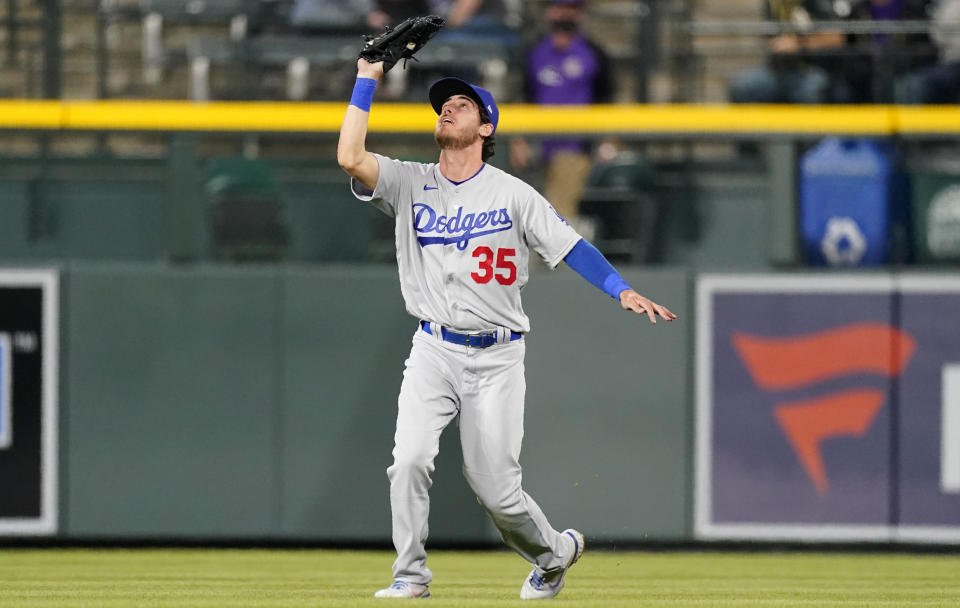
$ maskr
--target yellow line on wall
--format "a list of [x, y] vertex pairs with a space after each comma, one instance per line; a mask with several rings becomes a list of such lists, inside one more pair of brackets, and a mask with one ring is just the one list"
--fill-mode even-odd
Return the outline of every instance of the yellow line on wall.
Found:
[[[66, 128], [93, 130], [231, 131], [287, 132], [338, 132], [347, 103], [275, 103], [259, 102], [215, 103], [116, 101], [101, 102], [66, 102]], [[370, 130], [393, 132], [431, 132], [436, 118], [429, 106], [422, 104], [378, 104], [371, 115]]]
[[[669, 134], [815, 134], [888, 135], [896, 133], [960, 133], [960, 107], [834, 106], [657, 105], [538, 106], [506, 103], [502, 108], [498, 133]], [[337, 133], [347, 104], [340, 102], [313, 103], [265, 102], [107, 101], [35, 102], [0, 100], [0, 129], [51, 129], [146, 131], [300, 132]], [[370, 133], [431, 133], [437, 118], [428, 104], [401, 104], [379, 103], [372, 106]]]
[[884, 135], [892, 133], [893, 122], [889, 108], [881, 106], [832, 107], [798, 106], [704, 105], [604, 105], [577, 107], [545, 107], [522, 105], [503, 108], [500, 126], [505, 131], [531, 132], [622, 133], [638, 132], [653, 133], [700, 133], [704, 134], [756, 132], [765, 133], [851, 133]]
[[32, 129], [53, 129], [62, 128], [64, 121], [63, 115], [65, 104], [54, 101], [41, 102], [10, 100], [2, 100], [0, 104], [0, 127], [5, 128]]
[[[323, 107], [319, 113], [314, 104], [267, 103], [221, 103], [159, 102], [109, 102], [78, 102], [68, 103], [66, 127], [74, 129], [99, 130], [226, 131], [328, 131], [339, 125], [339, 119], [332, 121], [332, 108]], [[318, 125], [318, 117], [323, 119]], [[340, 109], [342, 119], [343, 105]]]
[[897, 109], [897, 122], [895, 126], [898, 133], [908, 134], [912, 133], [941, 134], [960, 134], [960, 109], [955, 106], [918, 107], [901, 107]]

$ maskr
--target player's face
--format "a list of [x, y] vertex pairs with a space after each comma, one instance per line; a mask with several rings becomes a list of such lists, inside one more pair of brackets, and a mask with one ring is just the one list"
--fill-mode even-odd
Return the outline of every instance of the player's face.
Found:
[[479, 109], [475, 102], [469, 97], [461, 95], [456, 95], [449, 98], [442, 106], [435, 131], [435, 139], [441, 149], [463, 149], [468, 147], [481, 139], [481, 133], [485, 127], [480, 118]]

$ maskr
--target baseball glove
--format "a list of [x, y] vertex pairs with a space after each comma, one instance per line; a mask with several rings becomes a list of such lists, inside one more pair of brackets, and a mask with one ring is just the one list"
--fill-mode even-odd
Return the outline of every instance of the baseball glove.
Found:
[[418, 17], [412, 17], [405, 20], [393, 28], [386, 27], [384, 32], [376, 36], [364, 35], [365, 44], [358, 56], [371, 63], [383, 62], [383, 70], [385, 74], [402, 58], [406, 67], [406, 61], [413, 57], [445, 24], [444, 19], [436, 15]]

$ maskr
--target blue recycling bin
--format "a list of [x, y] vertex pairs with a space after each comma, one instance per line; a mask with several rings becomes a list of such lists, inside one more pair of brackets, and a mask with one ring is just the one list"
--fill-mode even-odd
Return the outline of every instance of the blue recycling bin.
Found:
[[906, 202], [903, 172], [899, 170], [895, 150], [889, 143], [862, 138], [846, 138], [828, 137], [802, 156], [800, 176], [800, 227], [802, 244], [807, 264], [815, 266], [860, 266], [879, 265], [901, 260], [905, 254], [903, 238], [905, 234]]

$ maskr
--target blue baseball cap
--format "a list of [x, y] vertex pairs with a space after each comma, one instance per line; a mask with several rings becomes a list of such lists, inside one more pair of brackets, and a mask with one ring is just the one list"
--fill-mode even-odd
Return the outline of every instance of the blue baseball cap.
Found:
[[432, 84], [429, 90], [429, 99], [434, 110], [439, 116], [443, 105], [452, 95], [463, 95], [470, 98], [487, 112], [495, 133], [498, 123], [499, 111], [492, 94], [488, 90], [454, 77], [447, 77], [439, 80]]

